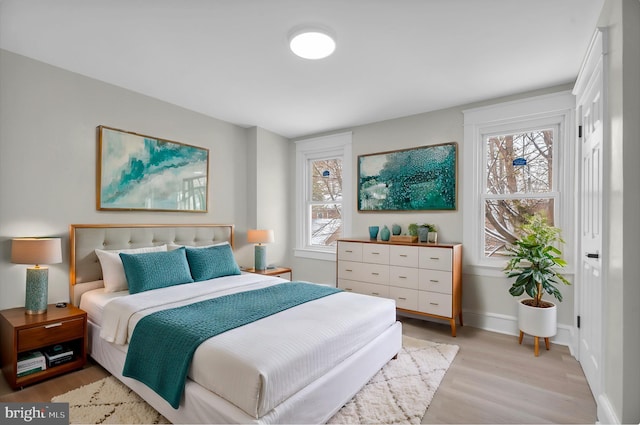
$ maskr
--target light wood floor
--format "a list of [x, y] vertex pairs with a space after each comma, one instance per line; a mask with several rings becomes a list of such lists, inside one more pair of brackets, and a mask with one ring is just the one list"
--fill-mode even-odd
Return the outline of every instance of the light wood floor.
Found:
[[[579, 364], [570, 354], [567, 347], [552, 345], [550, 351], [542, 349], [538, 358], [533, 357], [533, 339], [526, 336], [522, 346], [518, 344], [517, 337], [498, 334], [467, 326], [458, 328], [457, 337], [452, 339], [448, 325], [400, 317], [403, 324], [403, 334], [417, 338], [458, 345], [460, 350], [438, 389], [422, 423], [493, 423], [596, 423], [596, 406]], [[105, 377], [109, 374], [93, 362], [85, 368], [15, 392], [8, 387], [4, 379], [0, 379], [0, 402], [49, 401], [54, 396]]]

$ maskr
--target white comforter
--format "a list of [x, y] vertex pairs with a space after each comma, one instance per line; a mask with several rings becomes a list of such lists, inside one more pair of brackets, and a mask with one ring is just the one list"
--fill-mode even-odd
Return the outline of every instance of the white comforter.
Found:
[[[209, 339], [196, 350], [189, 373], [191, 379], [229, 401], [253, 417], [259, 418], [298, 391], [327, 372], [395, 323], [395, 301], [343, 292], [303, 304]], [[150, 313], [232, 293], [261, 288], [283, 282], [283, 280], [254, 274], [244, 274], [119, 297], [108, 302], [104, 309], [101, 337], [122, 346], [127, 343], [138, 320]]]

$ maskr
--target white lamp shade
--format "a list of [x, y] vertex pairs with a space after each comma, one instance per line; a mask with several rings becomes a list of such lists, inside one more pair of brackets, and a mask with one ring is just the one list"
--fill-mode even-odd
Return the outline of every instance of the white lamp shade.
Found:
[[274, 234], [273, 230], [254, 229], [252, 230], [248, 230], [247, 237], [248, 243], [274, 243]]
[[54, 264], [62, 262], [61, 243], [61, 238], [16, 238], [12, 240], [11, 259], [11, 263], [24, 264], [32, 264], [36, 265], [43, 264]]

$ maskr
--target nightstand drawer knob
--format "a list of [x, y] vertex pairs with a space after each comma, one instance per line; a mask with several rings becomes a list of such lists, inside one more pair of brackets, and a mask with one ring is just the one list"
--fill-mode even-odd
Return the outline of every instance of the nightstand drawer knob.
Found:
[[62, 326], [62, 324], [60, 321], [59, 323], [55, 323], [47, 325], [46, 325], [43, 327], [47, 329], [52, 328]]

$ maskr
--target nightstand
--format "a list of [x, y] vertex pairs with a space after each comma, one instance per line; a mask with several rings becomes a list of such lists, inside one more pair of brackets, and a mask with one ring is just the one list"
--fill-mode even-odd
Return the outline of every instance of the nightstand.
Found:
[[275, 267], [275, 268], [263, 270], [255, 270], [255, 268], [244, 269], [245, 272], [278, 277], [285, 279], [292, 280], [292, 269], [284, 267]]
[[[61, 308], [56, 307], [55, 304], [49, 304], [46, 313], [35, 315], [27, 315], [24, 308], [16, 308], [0, 311], [0, 357], [2, 361], [2, 370], [9, 385], [14, 389], [28, 385], [83, 367], [86, 362], [87, 313], [71, 305]], [[73, 350], [73, 358], [69, 361], [54, 366], [48, 367], [44, 370], [17, 377], [17, 362], [20, 354], [36, 351], [42, 351], [60, 344]]]

